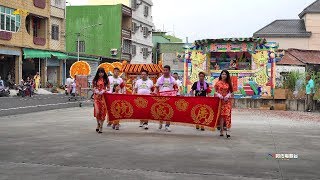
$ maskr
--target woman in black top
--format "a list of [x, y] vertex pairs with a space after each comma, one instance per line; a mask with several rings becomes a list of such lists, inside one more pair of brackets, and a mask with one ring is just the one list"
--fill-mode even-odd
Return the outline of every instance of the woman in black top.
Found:
[[[198, 75], [199, 77], [199, 81], [195, 82], [192, 87], [192, 91], [191, 91], [194, 96], [198, 96], [205, 97], [207, 96], [210, 90], [209, 89], [209, 85], [206, 81], [205, 83], [205, 76], [206, 76], [204, 72], [200, 72]], [[201, 131], [205, 131], [204, 126], [201, 126]], [[196, 125], [196, 129], [199, 129], [199, 125]]]

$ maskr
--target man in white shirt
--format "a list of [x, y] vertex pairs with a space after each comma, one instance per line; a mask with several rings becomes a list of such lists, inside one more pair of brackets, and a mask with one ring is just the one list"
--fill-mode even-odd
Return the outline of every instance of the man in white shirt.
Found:
[[[170, 91], [177, 91], [177, 84], [175, 79], [170, 75], [171, 67], [167, 65], [163, 67], [163, 75], [160, 77], [158, 79], [156, 83], [156, 93]], [[169, 127], [170, 126], [170, 122], [166, 122], [165, 129], [168, 133], [169, 132], [171, 131]], [[160, 129], [162, 129], [162, 121], [160, 121], [159, 128]]]
[[119, 78], [120, 70], [118, 68], [114, 68], [113, 75], [114, 76], [109, 76], [110, 88], [109, 93], [120, 93], [121, 95], [121, 90], [124, 89], [119, 86], [125, 82], [123, 80], [120, 76]]
[[[134, 94], [143, 95], [151, 95], [153, 86], [154, 85], [152, 81], [148, 77], [148, 71], [144, 70], [142, 70], [141, 75], [141, 79], [137, 80], [135, 84], [134, 90]], [[142, 127], [146, 130], [148, 130], [148, 121], [145, 121], [141, 120], [140, 123], [140, 127]]]
[[[109, 89], [108, 93], [114, 93], [123, 94], [124, 90], [125, 92], [124, 82], [122, 78], [120, 76], [119, 78], [120, 70], [119, 68], [114, 68], [113, 72], [113, 76], [109, 76], [108, 79], [109, 77], [110, 87], [110, 91]], [[113, 123], [113, 126], [110, 122], [109, 121], [107, 126], [109, 127], [112, 125], [112, 129], [119, 130], [120, 125], [118, 120]]]
[[71, 77], [71, 76], [66, 79], [67, 93], [70, 94], [71, 94], [72, 87], [70, 86], [72, 85], [74, 81]]
[[173, 75], [173, 76], [176, 81], [178, 88], [177, 96], [180, 96], [182, 92], [182, 88], [183, 86], [182, 82], [179, 78], [178, 72], [177, 74], [176, 71]]

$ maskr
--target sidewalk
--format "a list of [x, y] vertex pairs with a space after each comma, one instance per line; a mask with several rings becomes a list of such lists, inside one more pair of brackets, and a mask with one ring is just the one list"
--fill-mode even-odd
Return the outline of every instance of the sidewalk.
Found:
[[[40, 89], [37, 90], [39, 91], [35, 91], [35, 94], [43, 95], [47, 95], [54, 94], [49, 91], [45, 89], [40, 88]], [[15, 90], [11, 89], [10, 92], [10, 96], [16, 96], [18, 92], [19, 91]]]

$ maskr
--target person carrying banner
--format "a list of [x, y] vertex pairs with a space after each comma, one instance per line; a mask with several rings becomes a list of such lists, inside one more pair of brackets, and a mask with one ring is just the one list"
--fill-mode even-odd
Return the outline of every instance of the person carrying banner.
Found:
[[[151, 95], [153, 92], [153, 87], [154, 85], [152, 81], [148, 77], [148, 71], [144, 70], [142, 70], [141, 75], [141, 79], [137, 80], [134, 87], [134, 94], [143, 95]], [[146, 130], [148, 130], [148, 121], [142, 120], [140, 120], [140, 127], [142, 127]]]
[[[176, 81], [170, 74], [171, 68], [169, 65], [165, 65], [163, 69], [163, 75], [160, 77], [158, 79], [156, 83], [155, 93], [158, 94], [158, 93], [163, 96], [176, 96], [177, 94], [178, 89]], [[171, 131], [169, 127], [170, 127], [170, 122], [167, 121], [165, 126], [165, 130], [168, 132], [170, 132]], [[162, 129], [163, 123], [163, 121], [160, 121], [159, 125], [159, 129]]]
[[[119, 68], [114, 68], [113, 72], [113, 76], [109, 76], [110, 90], [109, 89], [108, 93], [113, 93], [124, 94], [125, 92], [125, 85], [123, 80], [120, 76], [119, 78], [120, 70]], [[114, 122], [108, 122], [108, 124], [109, 128], [112, 124], [112, 128], [116, 130], [119, 130], [120, 126], [119, 120]]]
[[173, 73], [173, 76], [176, 81], [178, 88], [177, 96], [180, 96], [182, 92], [182, 88], [183, 86], [182, 82], [179, 78], [179, 77], [178, 73], [174, 72], [176, 73]]
[[[211, 91], [208, 83], [206, 82], [205, 81], [205, 76], [206, 76], [204, 72], [199, 72], [198, 77], [199, 75], [199, 80], [193, 84], [192, 88], [191, 88], [192, 90], [191, 91], [192, 95], [197, 96], [206, 97], [210, 92], [211, 94]], [[205, 131], [204, 126], [201, 126], [201, 127], [201, 131]], [[201, 125], [197, 124], [196, 127], [196, 129], [198, 129], [200, 128], [199, 126]]]
[[223, 70], [220, 75], [219, 80], [214, 86], [215, 90], [215, 96], [221, 99], [221, 105], [219, 122], [220, 122], [217, 128], [220, 130], [220, 136], [224, 136], [223, 131], [226, 130], [226, 133], [227, 138], [232, 137], [228, 133], [227, 131], [229, 131], [231, 127], [231, 114], [232, 106], [230, 97], [231, 99], [233, 92], [233, 91], [230, 74], [227, 70]]
[[105, 120], [107, 112], [106, 107], [106, 103], [103, 94], [108, 91], [109, 87], [109, 81], [108, 77], [103, 68], [99, 68], [93, 80], [94, 96], [94, 117], [95, 117], [97, 121], [97, 125], [96, 132], [98, 133], [102, 133], [103, 124]]

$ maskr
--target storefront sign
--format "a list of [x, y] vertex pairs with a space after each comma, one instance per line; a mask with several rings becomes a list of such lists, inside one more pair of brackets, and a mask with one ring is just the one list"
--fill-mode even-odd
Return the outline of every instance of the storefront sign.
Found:
[[60, 60], [52, 59], [47, 59], [47, 67], [59, 67], [60, 66], [59, 61]]
[[20, 56], [21, 54], [21, 52], [19, 51], [7, 49], [0, 49], [0, 54], [11, 55]]

